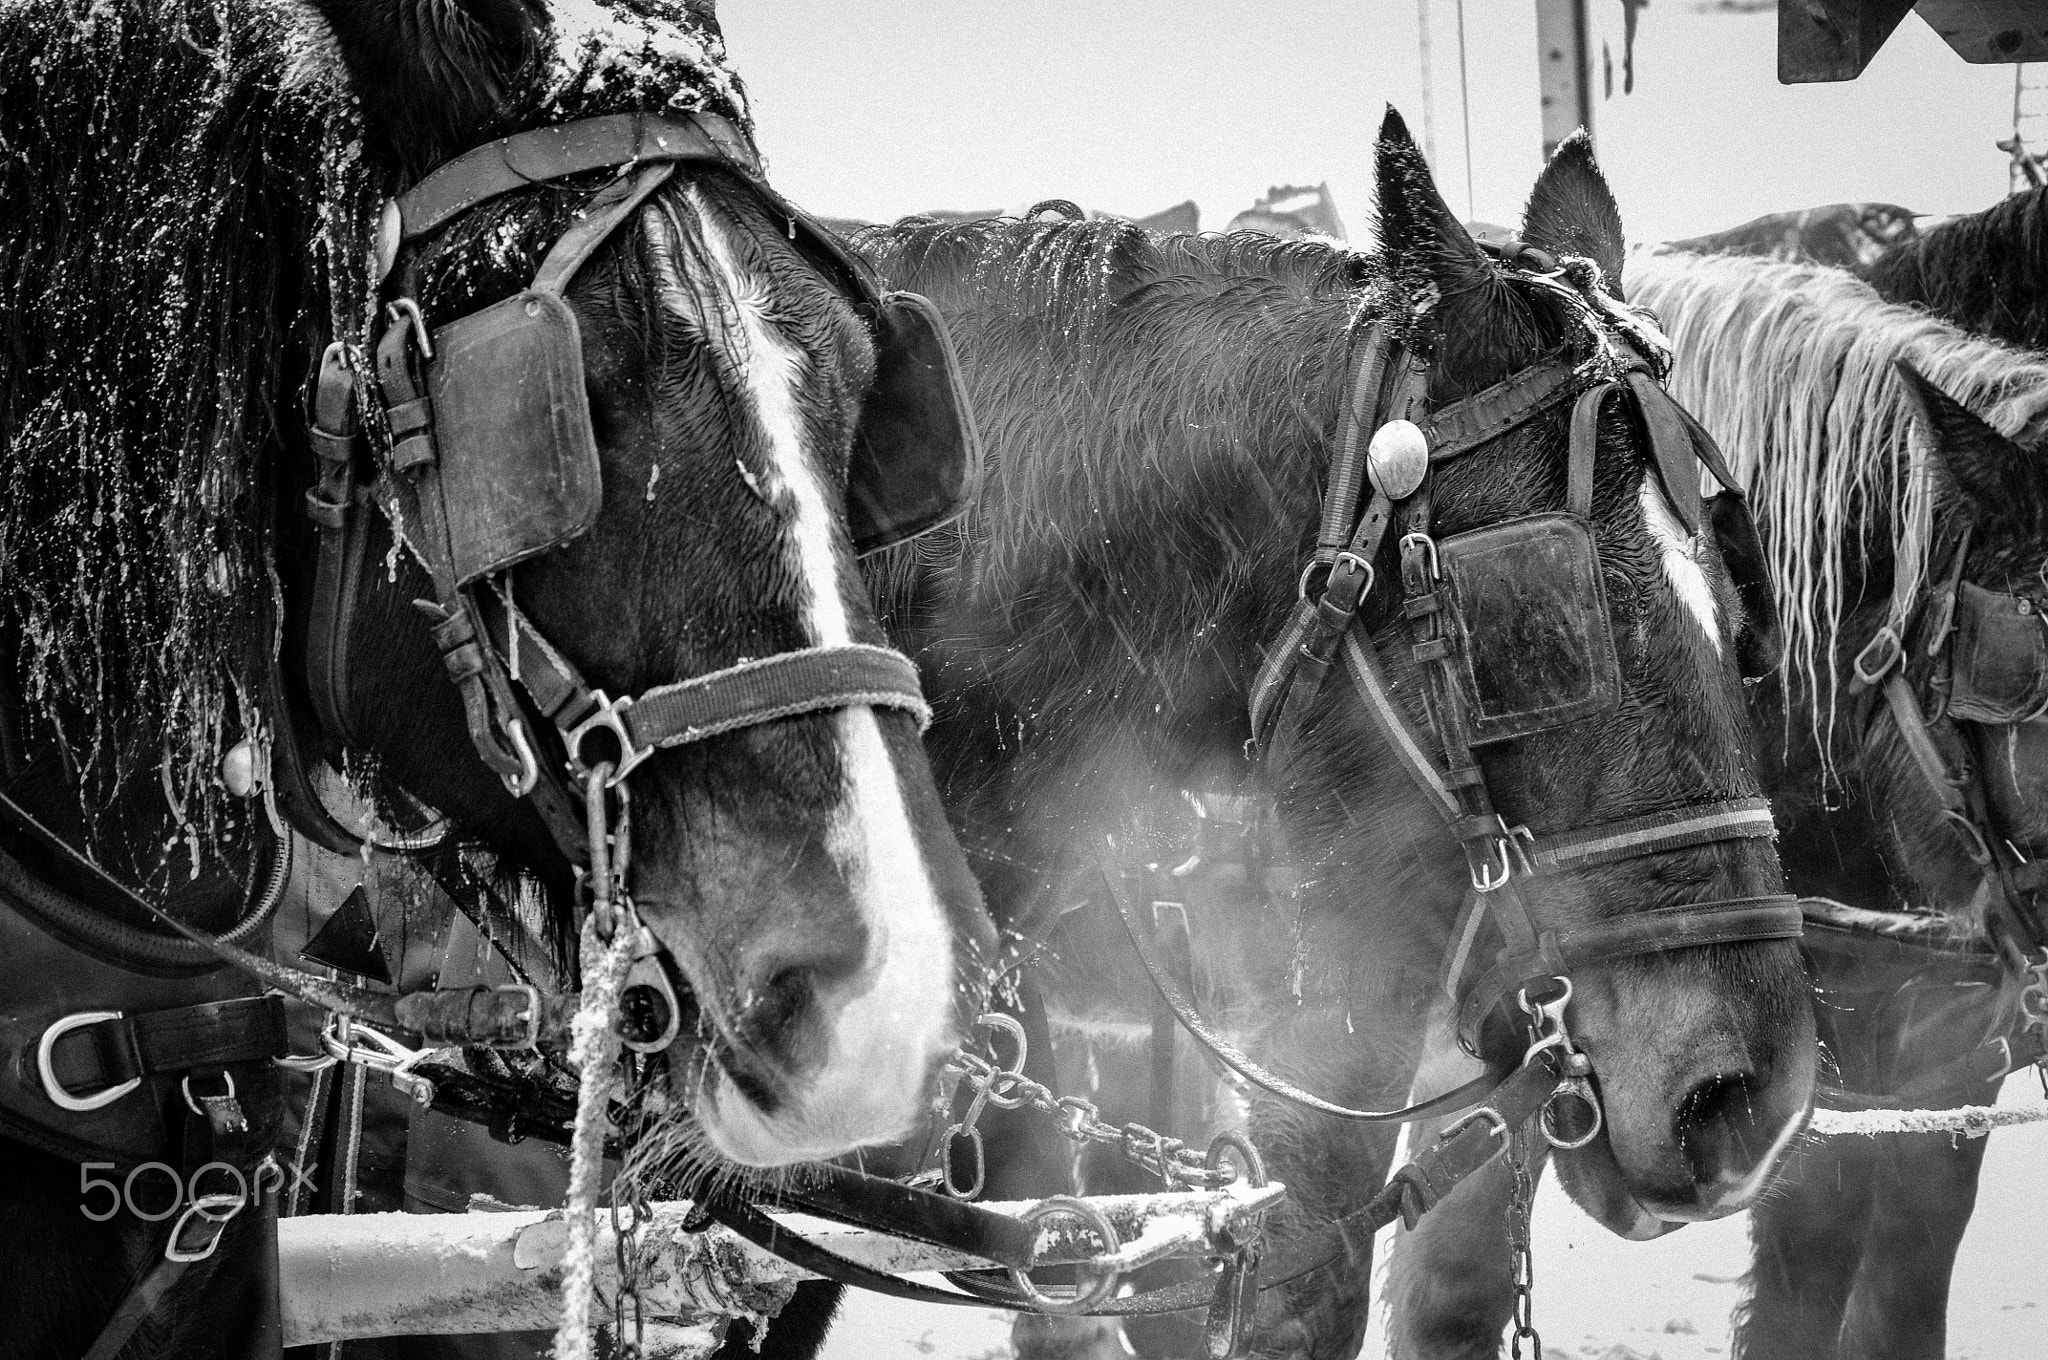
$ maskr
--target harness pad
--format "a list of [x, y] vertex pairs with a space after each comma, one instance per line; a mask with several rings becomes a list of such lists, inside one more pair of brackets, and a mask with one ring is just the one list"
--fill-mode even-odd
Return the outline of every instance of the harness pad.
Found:
[[1473, 745], [1514, 739], [1609, 710], [1620, 701], [1619, 669], [1592, 536], [1583, 522], [1568, 513], [1541, 513], [1447, 538], [1438, 543], [1438, 555], [1451, 606], [1445, 617], [1457, 640], [1451, 671], [1465, 696]]
[[456, 580], [462, 586], [579, 537], [594, 525], [602, 500], [601, 472], [585, 387], [579, 329], [572, 310], [557, 292], [530, 290], [437, 328], [433, 337], [435, 357], [427, 369]]

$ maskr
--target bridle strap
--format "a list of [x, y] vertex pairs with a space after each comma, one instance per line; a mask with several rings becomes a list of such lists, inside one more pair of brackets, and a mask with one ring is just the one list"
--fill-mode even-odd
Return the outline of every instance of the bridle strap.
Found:
[[500, 196], [536, 184], [590, 171], [660, 161], [704, 161], [731, 164], [754, 177], [761, 171], [757, 153], [746, 135], [726, 119], [706, 112], [682, 118], [629, 114], [605, 115], [523, 132], [480, 146], [442, 165], [395, 199], [402, 242], [415, 243], [469, 210]]
[[1722, 899], [1642, 912], [1543, 932], [1536, 951], [1501, 958], [1467, 990], [1459, 1004], [1459, 1033], [1469, 1048], [1478, 1048], [1478, 1036], [1488, 1016], [1510, 995], [1525, 984], [1590, 965], [1682, 948], [1799, 939], [1804, 929], [1797, 898], [1786, 894]]
[[1584, 830], [1553, 835], [1524, 852], [1531, 874], [1542, 875], [1597, 866], [1647, 854], [1734, 839], [1776, 837], [1775, 824], [1767, 798], [1726, 800], [1694, 808], [1662, 811]]

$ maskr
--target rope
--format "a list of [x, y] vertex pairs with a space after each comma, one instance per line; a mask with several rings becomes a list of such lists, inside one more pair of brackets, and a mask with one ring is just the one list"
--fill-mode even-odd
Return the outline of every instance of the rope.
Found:
[[594, 1297], [597, 1214], [607, 1108], [617, 1065], [618, 1042], [613, 1027], [622, 983], [630, 963], [634, 931], [616, 928], [608, 945], [597, 938], [596, 911], [585, 917], [580, 946], [584, 967], [581, 1003], [571, 1025], [571, 1061], [580, 1071], [577, 1110], [571, 1143], [569, 1184], [565, 1211], [568, 1239], [564, 1260], [563, 1311], [553, 1350], [557, 1360], [595, 1360], [589, 1311]]
[[1998, 1128], [2048, 1121], [2048, 1105], [2012, 1107], [1966, 1106], [1943, 1110], [1880, 1110], [1856, 1111], [1816, 1110], [1810, 1130], [1823, 1137], [1850, 1135], [1873, 1137], [1881, 1134], [1942, 1132], [1959, 1133], [1969, 1137], [1981, 1137]]

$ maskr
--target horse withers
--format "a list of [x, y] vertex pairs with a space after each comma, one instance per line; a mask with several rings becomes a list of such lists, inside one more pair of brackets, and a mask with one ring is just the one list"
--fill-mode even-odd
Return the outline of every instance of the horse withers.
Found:
[[[214, 962], [98, 879], [84, 855], [188, 922], [251, 942], [274, 895], [272, 804], [332, 843], [347, 831], [305, 799], [304, 761], [346, 761], [391, 808], [410, 798], [549, 886], [569, 940], [588, 809], [632, 851], [614, 870], [659, 946], [644, 966], [679, 1009], [659, 1121], [672, 1163], [777, 1166], [899, 1136], [919, 1113], [933, 1066], [977, 1007], [988, 926], [919, 747], [915, 675], [887, 649], [854, 569], [855, 547], [919, 525], [900, 505], [927, 435], [964, 434], [923, 312], [887, 297], [758, 177], [743, 96], [703, 4], [562, 5], [460, 0], [431, 8], [374, 0], [93, 10], [31, 0], [0, 13], [0, 118], [6, 141], [4, 459], [8, 798], [47, 842], [10, 823], [7, 848], [50, 884], [88, 899], [53, 941], [101, 917], [190, 971]], [[122, 1211], [99, 1224], [77, 1213], [77, 1166], [10, 1153], [7, 1354], [80, 1354], [163, 1246], [163, 1232]], [[181, 1094], [181, 1072], [145, 1070], [137, 1088], [91, 1058], [117, 1024], [80, 1013], [165, 1005], [145, 984], [110, 968], [102, 980], [43, 998], [40, 977], [10, 980], [10, 1025], [60, 1041], [7, 1105], [61, 1144], [78, 1119], [43, 1087], [135, 1124], [121, 1161], [177, 1160], [177, 1131], [228, 1111], [215, 1061]], [[206, 1312], [205, 1281], [254, 1241], [251, 1214], [216, 1259], [187, 1274], [136, 1345], [162, 1353], [226, 1353], [242, 1335]], [[270, 1033], [252, 1020], [237, 1109], [264, 1127]], [[530, 993], [509, 1022], [538, 1025]]]
[[[1407, 1088], [1472, 880], [1480, 876], [1448, 823], [1425, 702], [1434, 648], [1410, 652], [1402, 569], [1427, 594], [1429, 545], [1563, 507], [1579, 487], [1591, 536], [1588, 610], [1614, 642], [1611, 701], [1485, 747], [1460, 788], [1484, 785], [1504, 827], [1526, 827], [1537, 841], [1582, 828], [1720, 809], [1744, 832], [1517, 879], [1547, 930], [1732, 899], [1767, 899], [1782, 918], [1782, 877], [1767, 830], [1737, 662], [1754, 631], [1697, 496], [1691, 443], [1654, 450], [1612, 389], [1600, 388], [1582, 438], [1573, 439], [1576, 399], [1613, 380], [1654, 406], [1628, 378], [1656, 343], [1598, 282], [1620, 270], [1619, 217], [1583, 141], [1560, 154], [1534, 188], [1520, 262], [1485, 255], [1448, 212], [1404, 126], [1390, 114], [1377, 154], [1383, 249], [1376, 257], [1247, 236], [1153, 239], [1118, 223], [903, 224], [856, 240], [887, 281], [931, 294], [954, 326], [990, 457], [981, 501], [958, 533], [884, 563], [876, 581], [886, 620], [923, 663], [937, 716], [927, 745], [998, 916], [1027, 939], [1057, 894], [1062, 853], [1116, 831], [1128, 787], [1180, 788], [1243, 769], [1246, 716], [1262, 654], [1321, 580], [1320, 566], [1300, 588], [1354, 364], [1376, 322], [1426, 384], [1413, 419], [1484, 432], [1428, 475], [1429, 510], [1402, 499], [1397, 529], [1363, 553], [1374, 580], [1350, 643], [1374, 648], [1389, 720], [1374, 718], [1355, 668], [1313, 692], [1288, 758], [1267, 776], [1302, 884], [1293, 967], [1274, 976], [1245, 1041], [1278, 1072], [1335, 1102], [1383, 1102]], [[1754, 1195], [1804, 1116], [1813, 1073], [1812, 1020], [1796, 944], [1783, 938], [1641, 954], [1577, 969], [1568, 1027], [1597, 1070], [1606, 1127], [1568, 1162], [1579, 1201], [1619, 1232], [1735, 1211]], [[1291, 1197], [1272, 1240], [1301, 1243], [1366, 1200], [1387, 1176], [1392, 1132], [1260, 1096], [1250, 1128]], [[1365, 1326], [1365, 1243], [1265, 1295], [1260, 1346], [1274, 1353], [1348, 1354]], [[1489, 1026], [1483, 1046], [1504, 1065], [1519, 1052], [1513, 1029]], [[1360, 399], [1371, 415], [1384, 391], [1376, 368]], [[1336, 535], [1342, 547], [1361, 521], [1352, 507]], [[1471, 955], [1490, 963], [1500, 946], [1489, 935]], [[1544, 381], [1551, 401], [1516, 406]]]
[[[1780, 818], [1788, 880], [1809, 897], [1821, 1026], [1837, 1100], [1912, 1091], [1925, 1108], [1992, 1101], [1988, 1082], [2029, 1038], [2016, 1010], [2034, 949], [2024, 866], [2048, 844], [2039, 689], [2043, 671], [2040, 564], [2048, 549], [2038, 430], [2048, 406], [2048, 364], [1884, 299], [1849, 274], [1829, 268], [1659, 253], [1630, 260], [1630, 294], [1658, 310], [1679, 343], [1674, 387], [1698, 401], [1749, 485], [1787, 633], [1788, 665], [1751, 696], [1756, 725], [1774, 747], [1767, 782]], [[1801, 1146], [1751, 1218], [1755, 1261], [1735, 1324], [1743, 1356], [1939, 1357], [1943, 1352], [1949, 1273], [1971, 1206], [1985, 1141], [1922, 1133]], [[1402, 1358], [1492, 1355], [1512, 1299], [1496, 1218], [1512, 1187], [1498, 1174], [1474, 1184], [1397, 1246], [1390, 1281], [1390, 1349]]]

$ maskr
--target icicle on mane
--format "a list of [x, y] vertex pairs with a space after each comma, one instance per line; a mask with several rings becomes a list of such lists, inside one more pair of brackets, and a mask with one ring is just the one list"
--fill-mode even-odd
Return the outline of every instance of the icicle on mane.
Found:
[[1884, 303], [1866, 284], [1840, 269], [1743, 257], [1639, 251], [1627, 263], [1628, 292], [1659, 315], [1678, 349], [1670, 389], [1712, 432], [1750, 493], [1776, 584], [1786, 637], [1787, 679], [1810, 695], [1814, 735], [1826, 751], [1845, 663], [1837, 645], [1852, 572], [1865, 566], [1885, 569], [1878, 590], [1890, 585], [1889, 563], [1902, 558], [1916, 575], [1925, 569], [1930, 492], [1924, 480], [1913, 486], [1913, 411], [1893, 362], [1902, 358], [2002, 432], [2015, 435], [2048, 409], [2048, 360], [1968, 335], [1913, 308]]

